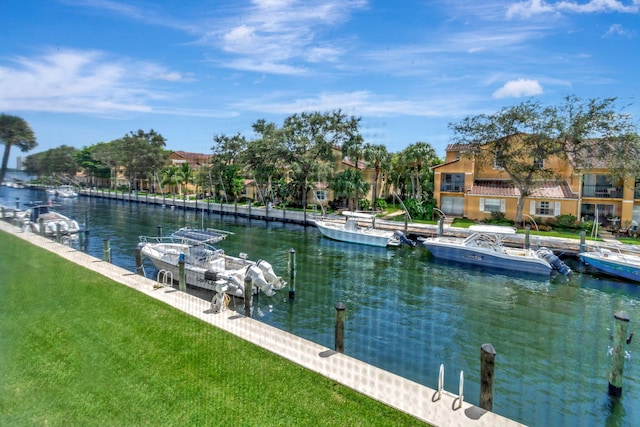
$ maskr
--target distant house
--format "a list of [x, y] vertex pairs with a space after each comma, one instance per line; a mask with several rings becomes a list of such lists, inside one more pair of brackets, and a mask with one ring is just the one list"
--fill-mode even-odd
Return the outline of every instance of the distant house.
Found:
[[[640, 181], [636, 179], [613, 182], [604, 165], [580, 169], [573, 168], [571, 164], [558, 158], [552, 158], [540, 163], [539, 167], [553, 170], [558, 179], [541, 181], [525, 200], [523, 213], [539, 218], [554, 217], [563, 214], [570, 214], [585, 220], [594, 219], [597, 213], [599, 221], [604, 225], [624, 225], [634, 219], [640, 222]], [[445, 162], [433, 167], [434, 175], [434, 196], [441, 210], [451, 216], [481, 220], [491, 217], [492, 212], [503, 212], [508, 219], [515, 219], [518, 199], [520, 194], [498, 163], [479, 162], [476, 155], [467, 144], [450, 144], [446, 149]]]
[[202, 165], [208, 165], [213, 155], [211, 154], [194, 153], [182, 151], [173, 151], [168, 155], [168, 160], [171, 165], [179, 165], [183, 163], [188, 163], [193, 170], [199, 170]]

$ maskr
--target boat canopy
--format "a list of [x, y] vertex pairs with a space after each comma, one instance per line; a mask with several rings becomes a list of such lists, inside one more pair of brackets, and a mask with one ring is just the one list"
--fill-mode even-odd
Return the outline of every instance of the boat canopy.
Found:
[[506, 226], [486, 225], [474, 225], [469, 227], [469, 230], [474, 232], [481, 233], [509, 234], [516, 234], [517, 230], [515, 227]]
[[366, 220], [371, 220], [375, 218], [375, 215], [367, 213], [350, 211], [343, 211], [342, 214], [343, 215], [350, 218]]
[[172, 233], [171, 237], [177, 238], [195, 243], [216, 243], [226, 238], [226, 236], [233, 233], [227, 231], [208, 228], [204, 229], [181, 228]]

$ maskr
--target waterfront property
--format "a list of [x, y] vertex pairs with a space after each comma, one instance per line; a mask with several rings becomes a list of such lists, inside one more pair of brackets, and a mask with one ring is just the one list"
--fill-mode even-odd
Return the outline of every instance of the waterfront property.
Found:
[[[566, 214], [570, 214], [581, 220], [593, 220], [597, 218], [602, 225], [615, 229], [627, 227], [634, 220], [640, 222], [640, 179], [629, 178], [625, 181], [612, 181], [604, 164], [597, 163], [587, 168], [573, 168], [569, 162], [555, 156], [547, 160], [539, 162], [538, 167], [552, 171], [556, 178], [540, 181], [525, 199], [523, 213], [539, 219], [551, 218]], [[440, 209], [448, 215], [479, 220], [490, 218], [493, 213], [503, 214], [508, 219], [515, 219], [520, 191], [509, 179], [499, 162], [481, 162], [468, 144], [450, 144], [446, 149], [445, 162], [434, 167], [434, 197]]]

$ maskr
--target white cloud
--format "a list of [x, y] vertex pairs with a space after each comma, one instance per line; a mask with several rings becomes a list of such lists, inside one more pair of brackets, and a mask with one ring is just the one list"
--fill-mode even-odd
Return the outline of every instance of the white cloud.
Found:
[[167, 98], [166, 94], [149, 89], [149, 82], [155, 80], [175, 82], [185, 80], [181, 74], [154, 64], [109, 59], [104, 53], [96, 51], [56, 50], [34, 58], [22, 57], [14, 58], [9, 66], [0, 66], [0, 110], [45, 111], [97, 113], [109, 113], [129, 111], [151, 111], [150, 100]]
[[605, 13], [609, 12], [624, 13], [636, 13], [640, 12], [640, 0], [627, 1], [621, 0], [590, 0], [586, 2], [569, 1], [565, 0], [553, 3], [542, 0], [527, 0], [527, 1], [514, 4], [509, 7], [506, 14], [508, 18], [518, 17], [527, 18], [531, 17], [535, 15], [566, 12], [579, 13]]
[[635, 31], [625, 29], [622, 25], [618, 24], [614, 24], [609, 27], [607, 32], [603, 36], [603, 38], [613, 37], [618, 36], [626, 38], [631, 38], [635, 37], [636, 33]]
[[543, 88], [537, 80], [523, 79], [508, 81], [505, 85], [493, 93], [493, 97], [498, 99], [510, 97], [518, 97], [539, 95], [543, 93]]

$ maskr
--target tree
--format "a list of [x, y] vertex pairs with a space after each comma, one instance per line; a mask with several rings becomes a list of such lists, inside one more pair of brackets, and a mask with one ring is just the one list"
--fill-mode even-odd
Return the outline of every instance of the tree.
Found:
[[182, 181], [185, 185], [185, 196], [188, 192], [188, 184], [193, 182], [194, 176], [194, 172], [189, 163], [184, 163], [180, 164], [180, 176], [182, 177]]
[[216, 187], [219, 183], [225, 195], [233, 195], [237, 202], [237, 197], [243, 189], [243, 184], [240, 175], [242, 168], [240, 160], [241, 155], [246, 148], [247, 144], [246, 138], [239, 133], [230, 137], [223, 134], [214, 136], [213, 156], [211, 160], [211, 172], [215, 179]]
[[372, 197], [372, 208], [376, 209], [376, 202], [378, 191], [378, 183], [381, 172], [390, 166], [391, 159], [391, 155], [387, 150], [386, 146], [379, 144], [365, 144], [363, 151], [364, 158], [374, 169], [374, 173]]
[[35, 135], [29, 124], [23, 119], [16, 116], [0, 114], [0, 115], [0, 142], [5, 145], [2, 163], [0, 167], [0, 182], [4, 181], [11, 149], [13, 146], [17, 146], [22, 152], [27, 152], [38, 146]]
[[181, 170], [177, 165], [171, 165], [166, 167], [161, 170], [161, 185], [170, 185], [172, 188], [172, 194], [175, 194], [175, 188], [177, 187], [179, 195], [181, 192], [181, 186], [184, 181], [184, 176]]
[[[96, 178], [109, 178], [110, 174], [110, 170], [108, 166], [96, 159], [94, 154], [96, 145], [93, 145], [88, 147], [84, 147], [76, 152], [74, 156], [77, 163], [86, 173], [92, 180]], [[92, 182], [92, 186], [96, 184]]]
[[120, 148], [123, 140], [115, 140], [110, 142], [102, 142], [95, 145], [93, 151], [93, 156], [95, 160], [100, 162], [110, 169], [110, 189], [115, 189], [119, 170], [122, 164], [122, 156]]
[[120, 139], [120, 146], [121, 164], [125, 169], [125, 174], [129, 181], [130, 188], [134, 187], [139, 179], [150, 179], [156, 171], [161, 169], [165, 164], [167, 160], [167, 153], [164, 148], [166, 144], [165, 138], [160, 134], [151, 129], [148, 133], [141, 130], [135, 132], [131, 132]]
[[296, 185], [301, 196], [302, 207], [306, 209], [310, 178], [314, 176], [321, 168], [321, 163], [333, 162], [332, 147], [339, 147], [356, 136], [358, 131], [359, 118], [349, 117], [339, 110], [328, 113], [322, 113], [318, 112], [295, 114], [286, 118], [283, 127], [283, 141], [287, 150], [288, 162], [291, 169], [290, 177]]
[[355, 169], [349, 169], [336, 174], [332, 180], [331, 187], [338, 196], [345, 196], [348, 200], [350, 210], [354, 210], [354, 206], [357, 206], [354, 199], [361, 193], [365, 193], [370, 189], [370, 184], [364, 181], [363, 177], [360, 171]]
[[273, 180], [284, 177], [286, 168], [287, 150], [283, 143], [282, 132], [275, 123], [267, 123], [264, 119], [260, 119], [252, 125], [254, 131], [259, 138], [249, 141], [241, 156], [241, 160], [247, 169], [252, 172], [256, 181], [266, 182], [266, 198], [271, 199]]
[[412, 192], [411, 197], [421, 201], [423, 197], [423, 183], [425, 179], [424, 172], [429, 171], [428, 167], [437, 164], [439, 160], [433, 147], [429, 144], [425, 142], [416, 142], [416, 143], [409, 145], [402, 153], [406, 160], [406, 163], [409, 168], [410, 174]]
[[505, 173], [519, 191], [516, 215], [516, 223], [521, 221], [525, 199], [541, 181], [552, 178], [556, 175], [554, 171], [540, 166], [554, 157], [567, 161], [575, 167], [589, 168], [596, 162], [605, 162], [614, 177], [640, 176], [640, 146], [635, 126], [628, 115], [617, 112], [615, 98], [593, 99], [585, 102], [575, 96], [567, 96], [560, 106], [544, 106], [532, 99], [510, 107], [505, 107], [495, 114], [469, 117], [448, 126], [455, 132], [455, 142], [468, 144], [480, 163], [493, 163]]

